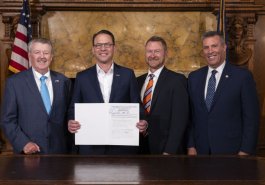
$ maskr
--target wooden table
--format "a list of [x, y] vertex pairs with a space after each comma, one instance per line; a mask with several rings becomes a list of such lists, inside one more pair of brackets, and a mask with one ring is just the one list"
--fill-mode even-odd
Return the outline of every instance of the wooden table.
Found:
[[8, 155], [10, 156], [0, 156], [0, 185], [9, 185], [13, 184], [30, 185], [34, 184], [38, 185], [51, 184], [61, 185], [78, 184], [157, 184], [162, 185], [166, 184], [197, 185], [206, 185], [210, 184], [219, 185], [253, 185], [260, 184], [265, 185], [265, 158], [243, 157], [244, 158], [234, 157], [198, 157], [176, 156], [22, 156]]

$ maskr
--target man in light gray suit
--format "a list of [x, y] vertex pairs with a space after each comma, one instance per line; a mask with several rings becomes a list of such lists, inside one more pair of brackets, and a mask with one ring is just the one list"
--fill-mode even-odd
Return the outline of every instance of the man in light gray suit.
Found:
[[[51, 43], [49, 40], [40, 38], [32, 40], [29, 44], [28, 50], [29, 52], [28, 56], [32, 67], [27, 70], [11, 76], [6, 82], [2, 112], [2, 120], [1, 125], [5, 135], [13, 147], [15, 153], [34, 154], [34, 153], [47, 154], [58, 154], [67, 153], [69, 149], [68, 145], [70, 140], [68, 137], [66, 118], [66, 114], [70, 97], [71, 81], [62, 74], [50, 70], [49, 67], [52, 61], [53, 55], [53, 51]], [[47, 90], [45, 95], [43, 95], [43, 89]], [[44, 78], [44, 82], [41, 82], [40, 78]], [[43, 96], [47, 98], [44, 102]]]

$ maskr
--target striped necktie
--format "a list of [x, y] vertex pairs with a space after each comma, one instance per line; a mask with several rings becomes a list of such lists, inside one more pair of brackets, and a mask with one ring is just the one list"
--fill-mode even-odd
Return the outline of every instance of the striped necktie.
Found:
[[45, 82], [47, 78], [46, 76], [41, 76], [40, 81], [41, 81], [41, 85], [40, 90], [42, 99], [46, 109], [47, 113], [49, 114], [51, 109], [51, 103], [49, 93], [47, 86]]
[[155, 75], [153, 74], [149, 74], [149, 81], [146, 87], [146, 88], [143, 98], [143, 104], [145, 111], [146, 114], [149, 114], [151, 105], [152, 92], [153, 84], [153, 79]]
[[218, 72], [215, 70], [213, 70], [208, 82], [207, 92], [206, 94], [206, 98], [205, 100], [208, 111], [210, 111], [214, 96], [215, 92], [216, 81], [215, 74]]

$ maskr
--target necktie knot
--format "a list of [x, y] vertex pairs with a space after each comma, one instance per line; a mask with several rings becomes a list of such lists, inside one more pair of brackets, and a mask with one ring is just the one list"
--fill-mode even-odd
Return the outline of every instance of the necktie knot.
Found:
[[45, 80], [48, 78], [45, 76], [41, 76], [40, 80], [42, 83], [46, 81]]
[[147, 75], [149, 76], [149, 80], [153, 79], [155, 76], [155, 75], [151, 73], [152, 74]]
[[216, 76], [214, 75], [218, 72], [216, 70], [212, 70], [212, 75]]

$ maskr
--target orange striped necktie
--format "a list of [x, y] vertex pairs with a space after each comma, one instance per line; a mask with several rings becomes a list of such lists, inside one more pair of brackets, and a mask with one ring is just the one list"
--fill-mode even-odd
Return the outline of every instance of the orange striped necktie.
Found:
[[143, 104], [145, 111], [146, 114], [149, 114], [151, 106], [152, 91], [153, 85], [153, 79], [155, 75], [154, 74], [150, 74], [148, 75], [149, 77], [149, 81], [146, 87], [146, 89], [144, 93], [143, 100]]

